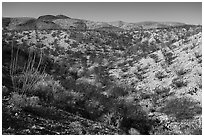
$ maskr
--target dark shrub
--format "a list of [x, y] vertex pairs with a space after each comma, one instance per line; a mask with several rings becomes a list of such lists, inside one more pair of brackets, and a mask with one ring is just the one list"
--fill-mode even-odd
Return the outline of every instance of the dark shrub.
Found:
[[36, 107], [40, 107], [39, 106], [40, 101], [38, 97], [35, 96], [29, 97], [28, 96], [16, 93], [12, 93], [11, 97], [9, 101], [9, 102], [13, 107], [14, 110], [20, 110], [28, 107], [32, 108]]
[[3, 84], [2, 89], [2, 96], [5, 96], [10, 94], [9, 89], [5, 86]]
[[165, 87], [159, 86], [161, 87], [156, 87], [154, 90], [154, 91], [156, 94], [160, 94], [169, 93], [170, 89], [170, 87]]
[[159, 79], [160, 80], [161, 80], [167, 76], [163, 73], [165, 72], [159, 71], [155, 73], [155, 77]]
[[172, 81], [172, 85], [171, 83], [172, 87], [176, 88], [180, 88], [186, 86], [187, 86], [187, 81], [185, 81], [181, 78], [177, 77], [178, 78], [174, 78]]
[[182, 68], [179, 69], [175, 71], [177, 75], [178, 76], [182, 76], [188, 72], [189, 70]]
[[121, 85], [120, 86], [118, 85], [113, 85], [112, 88], [109, 89], [109, 93], [111, 96], [116, 98], [127, 95], [129, 90], [131, 90], [126, 87]]
[[154, 59], [155, 63], [158, 63], [159, 62], [159, 58], [157, 54], [150, 54], [150, 56], [149, 54], [150, 58]]
[[36, 96], [38, 96], [41, 100], [42, 101], [47, 101], [45, 102], [49, 103], [54, 101], [54, 96], [58, 93], [64, 92], [65, 91], [64, 89], [59, 82], [54, 80], [52, 77], [48, 76], [46, 77], [40, 81], [39, 81], [34, 85], [32, 90], [28, 93]]
[[194, 116], [202, 113], [202, 109], [201, 106], [199, 106], [197, 102], [194, 102], [188, 98], [176, 98], [174, 99], [173, 99], [167, 102], [166, 106], [164, 106], [161, 110], [161, 112], [165, 113], [169, 115], [174, 115], [179, 121], [185, 119], [192, 119]]
[[195, 52], [194, 54], [196, 58], [202, 58], [202, 52]]
[[165, 60], [165, 62], [169, 65], [171, 65], [176, 57], [173, 53], [169, 51], [163, 50], [162, 52], [164, 56]]
[[119, 99], [117, 104], [116, 105], [116, 110], [122, 118], [120, 122], [120, 128], [127, 134], [129, 134], [129, 130], [132, 128], [134, 128], [138, 130], [141, 134], [145, 134], [148, 135], [150, 130], [151, 130], [152, 126], [152, 122], [149, 121], [147, 114], [142, 108], [139, 104], [140, 103], [135, 102], [134, 99], [131, 102], [129, 98], [130, 97], [124, 97], [124, 99]]

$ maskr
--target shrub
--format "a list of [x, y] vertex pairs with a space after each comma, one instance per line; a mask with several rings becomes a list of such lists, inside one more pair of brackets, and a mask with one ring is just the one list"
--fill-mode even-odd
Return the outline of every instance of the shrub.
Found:
[[125, 97], [120, 97], [115, 105], [115, 111], [117, 112], [116, 114], [121, 116], [120, 124], [119, 128], [123, 130], [127, 134], [129, 134], [129, 130], [132, 128], [134, 128], [138, 130], [141, 134], [149, 134], [149, 132], [151, 129], [152, 124], [149, 120], [147, 116], [147, 114], [140, 105], [140, 104], [134, 101], [134, 98], [127, 96]]
[[175, 69], [175, 73], [178, 75], [176, 76], [182, 76], [188, 72], [189, 70], [184, 68], [180, 68], [176, 70]]
[[2, 95], [4, 96], [9, 94], [9, 90], [8, 89], [6, 86], [2, 86]]
[[59, 93], [59, 91], [53, 95], [54, 101], [56, 104], [59, 103], [65, 103], [67, 105], [71, 105], [69, 106], [74, 105], [75, 105], [78, 100], [83, 97], [83, 95], [77, 92], [75, 92], [72, 90], [68, 90], [64, 91], [60, 91]]
[[83, 127], [80, 122], [76, 121], [77, 122], [71, 122], [69, 125], [69, 127], [73, 128], [74, 132], [72, 133], [76, 135], [80, 135], [84, 134], [83, 131]]
[[10, 100], [10, 104], [14, 105], [13, 106], [13, 108], [17, 109], [21, 109], [21, 108], [25, 107], [26, 103], [26, 96], [25, 95], [21, 95], [17, 93], [13, 93], [11, 96]]
[[197, 59], [198, 63], [202, 63], [202, 52], [195, 52], [194, 54]]
[[173, 61], [176, 57], [176, 55], [175, 57], [173, 53], [169, 51], [163, 50], [162, 52], [164, 56], [165, 62], [168, 64], [166, 65], [170, 65], [174, 62]]
[[160, 80], [161, 80], [167, 76], [163, 73], [165, 72], [159, 71], [155, 73], [155, 77], [159, 79]]
[[33, 97], [28, 97], [27, 100], [27, 106], [36, 107], [38, 107], [40, 103], [40, 99], [36, 96], [31, 96]]
[[202, 52], [194, 52], [195, 57], [198, 58], [202, 58]]
[[111, 85], [113, 86], [109, 89], [109, 93], [112, 97], [116, 98], [127, 95], [129, 91], [130, 89], [131, 91], [131, 89], [122, 85]]
[[55, 37], [57, 36], [55, 32], [53, 32], [52, 35], [52, 37], [56, 38]]
[[182, 78], [178, 77], [176, 79], [175, 77], [172, 81], [172, 85], [171, 83], [172, 87], [176, 88], [180, 88], [186, 86], [187, 86], [187, 81], [184, 81]]
[[156, 94], [169, 93], [170, 89], [169, 87], [168, 87], [159, 86], [155, 88], [154, 91]]
[[183, 48], [182, 51], [186, 51], [190, 48], [188, 47], [187, 46]]
[[202, 58], [198, 58], [197, 61], [199, 64], [202, 63]]
[[52, 77], [47, 75], [47, 76], [43, 78], [45, 79], [42, 79], [36, 83], [33, 87], [33, 89], [29, 93], [39, 97], [42, 101], [50, 102], [54, 102], [55, 98], [57, 101], [57, 95], [60, 93], [65, 91], [63, 87], [60, 85], [59, 81], [55, 81]]
[[140, 135], [140, 132], [134, 128], [132, 128], [129, 130], [129, 134], [132, 135]]
[[31, 92], [35, 85], [36, 84], [40, 81], [44, 79], [46, 76], [45, 72], [44, 74], [43, 74], [39, 72], [32, 73], [34, 72], [30, 71], [29, 72], [25, 72], [21, 74], [17, 75], [14, 77], [13, 78], [13, 79], [15, 82], [17, 86], [17, 88], [14, 88], [18, 90], [18, 93], [26, 94]]
[[192, 101], [188, 98], [176, 98], [174, 99], [173, 99], [167, 102], [166, 106], [164, 106], [161, 110], [161, 112], [165, 113], [169, 115], [172, 115], [176, 117], [178, 121], [185, 119], [192, 119], [195, 115], [200, 114], [202, 113], [202, 109], [197, 103]]
[[100, 120], [101, 121], [109, 125], [115, 126], [115, 127], [119, 128], [120, 124], [121, 120], [122, 122], [122, 118], [119, 114], [118, 115], [116, 111], [116, 113], [114, 112], [109, 112], [105, 114], [104, 114]]
[[67, 90], [74, 89], [75, 88], [76, 80], [70, 76], [67, 76], [67, 77], [63, 79], [62, 80], [62, 77], [60, 81], [62, 86]]
[[17, 93], [12, 93], [11, 97], [9, 101], [12, 106], [13, 106], [14, 110], [19, 110], [23, 109], [27, 107], [32, 107], [30, 108], [37, 107], [38, 107], [40, 102], [39, 98], [35, 96], [29, 97], [28, 96]]
[[189, 135], [202, 135], [202, 120], [201, 115], [197, 117], [195, 117], [192, 119], [182, 121], [180, 125], [180, 130], [184, 133], [182, 134]]
[[158, 63], [159, 62], [159, 58], [157, 54], [150, 54], [150, 56], [149, 54], [150, 58], [154, 59], [155, 63]]

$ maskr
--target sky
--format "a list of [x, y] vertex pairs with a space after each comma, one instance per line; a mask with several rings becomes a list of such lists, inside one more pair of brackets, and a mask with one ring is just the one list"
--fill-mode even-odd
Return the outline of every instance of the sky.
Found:
[[139, 2], [103, 2], [78, 2], [74, 3], [68, 2], [2, 2], [2, 17], [33, 17], [37, 18], [43, 15], [57, 15], [62, 14], [73, 18], [84, 19], [95, 21], [105, 21], [103, 22], [119, 21], [119, 20], [132, 23], [136, 22], [147, 21], [154, 21], [167, 22], [165, 21], [180, 22], [190, 24], [202, 24], [202, 2], [162, 2], [143, 2], [145, 3]]

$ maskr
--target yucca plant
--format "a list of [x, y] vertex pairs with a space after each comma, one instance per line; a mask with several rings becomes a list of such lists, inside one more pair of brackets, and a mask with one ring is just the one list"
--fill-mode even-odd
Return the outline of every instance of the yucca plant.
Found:
[[[22, 95], [26, 93], [28, 91], [33, 88], [34, 84], [46, 76], [44, 72], [44, 69], [41, 73], [40, 70], [42, 70], [41, 62], [42, 63], [43, 52], [41, 51], [39, 60], [37, 63], [36, 59], [36, 53], [33, 52], [29, 50], [28, 60], [25, 63], [23, 67], [19, 67], [19, 47], [18, 45], [17, 50], [14, 54], [14, 47], [15, 49], [13, 42], [12, 43], [11, 56], [10, 71], [10, 75], [14, 92], [17, 92], [22, 94]], [[37, 64], [37, 67], [35, 67], [36, 65]]]

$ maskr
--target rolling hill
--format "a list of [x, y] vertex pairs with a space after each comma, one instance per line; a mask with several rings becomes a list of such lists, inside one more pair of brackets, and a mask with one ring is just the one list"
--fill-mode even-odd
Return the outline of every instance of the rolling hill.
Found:
[[35, 29], [36, 26], [38, 30], [39, 29], [79, 29], [83, 30], [90, 29], [95, 29], [113, 31], [132, 30], [139, 29], [144, 28], [142, 29], [162, 28], [163, 28], [187, 25], [185, 23], [173, 22], [158, 22], [148, 21], [132, 23], [125, 22], [121, 21], [107, 22], [99, 22], [87, 20], [71, 18], [67, 16], [63, 15], [55, 15], [57, 16], [51, 15], [44, 15], [42, 16], [41, 16], [36, 19], [35, 18], [23, 17], [15, 18], [3, 17], [3, 27], [4, 29], [13, 30], [31, 30]]

